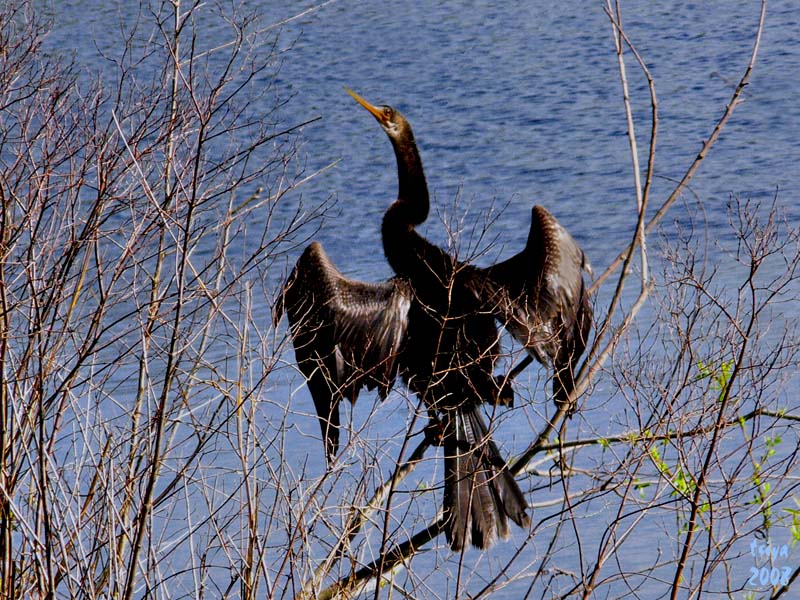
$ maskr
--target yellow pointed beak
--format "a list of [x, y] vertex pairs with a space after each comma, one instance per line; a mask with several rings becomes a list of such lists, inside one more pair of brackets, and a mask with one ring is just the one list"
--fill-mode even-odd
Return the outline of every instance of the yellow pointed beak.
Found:
[[356, 93], [349, 88], [345, 88], [346, 92], [352, 97], [364, 108], [372, 114], [379, 122], [384, 123], [386, 122], [386, 118], [380, 108], [370, 104], [364, 99]]

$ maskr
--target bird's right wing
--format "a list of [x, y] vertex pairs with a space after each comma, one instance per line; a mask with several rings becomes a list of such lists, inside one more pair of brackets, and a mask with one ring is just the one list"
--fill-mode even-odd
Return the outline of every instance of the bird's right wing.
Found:
[[533, 206], [530, 232], [526, 247], [513, 257], [484, 269], [476, 269], [473, 287], [485, 305], [519, 342], [523, 344], [538, 360], [546, 364], [553, 359], [566, 339], [576, 334], [586, 337], [584, 328], [591, 316], [582, 314], [591, 310], [583, 278], [583, 271], [590, 272], [590, 267], [577, 243], [567, 231], [547, 210], [540, 206]]
[[387, 395], [397, 375], [399, 362], [398, 357], [404, 343], [412, 294], [410, 286], [402, 279], [393, 279], [381, 284], [370, 284], [348, 279], [335, 267], [319, 243], [313, 242], [305, 249], [291, 273], [273, 310], [273, 320], [276, 326], [283, 313], [287, 314], [298, 365], [307, 379], [326, 441], [326, 454], [330, 460], [338, 448], [339, 402], [343, 396], [354, 402], [361, 388], [378, 389], [382, 398]]
[[591, 268], [581, 248], [564, 227], [543, 207], [534, 205], [528, 241], [522, 252], [502, 262], [483, 269], [475, 269], [473, 289], [487, 310], [497, 318], [518, 342], [522, 343], [531, 355], [543, 364], [552, 365], [555, 372], [554, 383], [556, 400], [560, 402], [569, 396], [574, 386], [574, 367], [586, 346], [592, 323], [592, 310], [583, 276], [584, 271], [591, 274]]

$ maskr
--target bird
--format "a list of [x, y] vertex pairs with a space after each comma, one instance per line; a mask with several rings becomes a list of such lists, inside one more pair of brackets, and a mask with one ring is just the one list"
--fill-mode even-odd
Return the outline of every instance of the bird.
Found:
[[307, 379], [320, 422], [328, 463], [337, 454], [339, 436], [339, 403], [343, 397], [355, 401], [360, 388], [377, 389], [383, 399], [398, 375], [425, 403], [445, 455], [443, 519], [447, 541], [455, 552], [467, 544], [486, 549], [499, 537], [508, 536], [508, 518], [524, 528], [530, 523], [525, 498], [492, 438], [481, 413], [481, 403], [508, 403], [510, 390], [492, 373], [500, 351], [499, 322], [539, 361], [554, 366], [554, 392], [557, 402], [567, 402], [574, 386], [573, 367], [585, 347], [592, 313], [581, 274], [589, 265], [573, 237], [542, 207], [534, 206], [528, 240], [522, 253], [486, 269], [461, 262], [420, 235], [415, 228], [426, 221], [430, 206], [424, 170], [410, 124], [400, 112], [389, 106], [374, 106], [349, 89], [348, 93], [378, 121], [392, 143], [397, 162], [398, 196], [384, 214], [381, 229], [384, 253], [396, 277], [375, 285], [348, 279], [335, 267], [316, 241], [306, 248], [283, 287], [272, 315], [276, 325], [286, 311], [299, 367]]
[[[374, 106], [348, 89], [355, 100], [376, 118], [392, 143], [397, 161], [399, 188], [398, 198], [383, 215], [382, 234], [385, 254], [395, 273], [408, 277], [424, 295], [427, 290], [441, 290], [443, 281], [454, 283], [448, 290], [450, 308], [470, 301], [468, 291], [476, 297], [481, 313], [490, 313], [540, 363], [553, 368], [553, 396], [557, 406], [574, 410], [575, 364], [585, 350], [592, 325], [593, 313], [583, 274], [592, 275], [591, 265], [582, 249], [571, 235], [545, 207], [535, 204], [531, 210], [531, 223], [527, 241], [523, 250], [505, 261], [483, 268], [460, 262], [423, 238], [414, 230], [428, 218], [429, 198], [423, 167], [410, 124], [400, 112], [390, 106]], [[501, 389], [500, 395], [508, 398], [510, 391]]]
[[494, 316], [482, 309], [482, 300], [474, 291], [475, 268], [457, 260], [415, 231], [427, 219], [430, 208], [428, 188], [421, 159], [410, 123], [392, 106], [374, 106], [349, 89], [351, 96], [377, 120], [392, 143], [397, 163], [398, 196], [386, 211], [382, 220], [381, 235], [386, 258], [395, 275], [410, 283], [413, 294], [408, 316], [405, 351], [399, 358], [403, 377], [411, 390], [425, 401], [433, 422], [440, 427], [444, 458], [444, 481], [443, 516], [446, 538], [452, 550], [459, 551], [468, 540], [474, 547], [487, 548], [499, 537], [508, 537], [508, 518], [522, 527], [528, 527], [527, 502], [491, 436], [481, 412], [481, 403], [499, 401], [500, 389], [492, 373], [500, 352], [500, 338]]

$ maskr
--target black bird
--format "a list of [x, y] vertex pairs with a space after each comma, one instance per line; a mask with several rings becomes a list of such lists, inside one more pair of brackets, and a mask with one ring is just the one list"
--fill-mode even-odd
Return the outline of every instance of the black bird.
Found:
[[425, 400], [430, 412], [441, 423], [445, 460], [444, 516], [446, 536], [452, 548], [457, 551], [468, 541], [480, 548], [488, 547], [497, 536], [504, 537], [508, 534], [507, 517], [523, 527], [529, 522], [524, 497], [490, 435], [480, 411], [481, 402], [497, 402], [500, 391], [492, 374], [499, 351], [499, 334], [492, 314], [484, 310], [482, 298], [475, 293], [475, 269], [458, 261], [420, 235], [415, 228], [426, 220], [429, 212], [429, 195], [421, 161], [410, 124], [399, 112], [389, 106], [375, 107], [351, 91], [353, 97], [378, 120], [393, 145], [398, 169], [398, 199], [387, 209], [382, 222], [382, 239], [386, 258], [397, 276], [409, 282], [414, 294], [409, 310], [405, 350], [399, 358], [403, 376], [411, 389]]
[[567, 232], [542, 207], [535, 207], [527, 247], [513, 258], [483, 270], [460, 262], [419, 235], [414, 228], [428, 217], [429, 199], [423, 168], [410, 125], [400, 113], [389, 106], [374, 107], [350, 91], [351, 95], [378, 120], [393, 144], [398, 166], [399, 196], [383, 216], [382, 234], [385, 254], [397, 277], [382, 285], [365, 284], [344, 278], [316, 243], [307, 248], [288, 280], [274, 314], [277, 322], [286, 306], [299, 366], [307, 378], [319, 416], [329, 461], [338, 449], [338, 404], [343, 396], [354, 401], [360, 387], [377, 388], [384, 397], [398, 373], [426, 403], [433, 419], [440, 423], [445, 456], [444, 513], [448, 543], [457, 551], [467, 540], [481, 549], [508, 533], [507, 516], [523, 527], [529, 522], [524, 497], [490, 436], [478, 406], [483, 402], [499, 402], [503, 394], [492, 374], [499, 348], [496, 318], [541, 361], [556, 365], [556, 400], [565, 401], [573, 387], [572, 368], [584, 347], [592, 317], [582, 280], [583, 254]]

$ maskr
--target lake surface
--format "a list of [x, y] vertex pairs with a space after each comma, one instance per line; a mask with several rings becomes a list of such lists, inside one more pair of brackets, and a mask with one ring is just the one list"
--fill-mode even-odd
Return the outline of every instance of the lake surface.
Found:
[[[372, 282], [391, 276], [382, 252], [379, 220], [396, 193], [395, 163], [390, 144], [376, 122], [344, 92], [345, 85], [375, 104], [388, 103], [400, 110], [413, 125], [432, 193], [432, 216], [420, 231], [440, 245], [448, 242], [443, 222], [455, 218], [467, 232], [483, 223], [488, 210], [501, 211], [490, 227], [488, 239], [494, 243], [480, 264], [517, 252], [526, 240], [531, 205], [545, 205], [579, 242], [599, 273], [630, 240], [634, 221], [635, 199], [626, 126], [611, 27], [600, 3], [566, 1], [512, 9], [504, 2], [466, 8], [462, 2], [445, 1], [412, 8], [393, 3], [330, 1], [282, 25], [278, 42], [285, 50], [278, 89], [288, 99], [282, 115], [288, 124], [320, 119], [302, 129], [302, 157], [307, 173], [338, 163], [285, 199], [287, 212], [301, 201], [312, 206], [333, 197], [337, 204], [315, 236], [345, 274]], [[794, 1], [769, 2], [761, 48], [751, 81], [721, 138], [692, 181], [691, 189], [662, 223], [667, 238], [675, 227], [700, 221], [713, 243], [732, 243], [727, 206], [733, 196], [771, 203], [774, 198], [795, 228], [800, 222], [800, 108], [800, 14]], [[659, 206], [694, 159], [722, 112], [747, 64], [752, 49], [760, 5], [756, 2], [655, 3], [640, 0], [623, 2], [625, 30], [652, 71], [658, 96], [660, 125], [651, 207]], [[104, 69], [98, 51], [117, 43], [111, 26], [126, 18], [124, 4], [77, 1], [45, 3], [55, 18], [49, 45], [74, 55], [89, 71]], [[628, 53], [628, 72], [642, 166], [646, 160], [650, 109], [646, 81]], [[311, 435], [318, 431], [310, 398], [298, 378], [285, 371], [273, 396], [291, 396], [297, 412], [295, 427]], [[311, 6], [294, 2], [250, 2], [247, 7], [262, 9], [265, 23], [283, 21]], [[398, 403], [381, 414], [392, 424], [373, 424], [370, 435], [396, 435], [407, 408]], [[620, 407], [606, 404], [611, 395], [606, 381], [596, 389], [598, 410], [589, 416], [596, 428]], [[525, 444], [528, 421], [503, 424], [513, 449]], [[323, 446], [306, 441], [297, 464], [307, 459], [319, 465]], [[532, 367], [528, 382], [544, 394], [543, 373]], [[528, 583], [499, 592], [497, 597], [518, 598]], [[613, 288], [607, 285], [598, 295], [597, 304], [603, 306]]]

